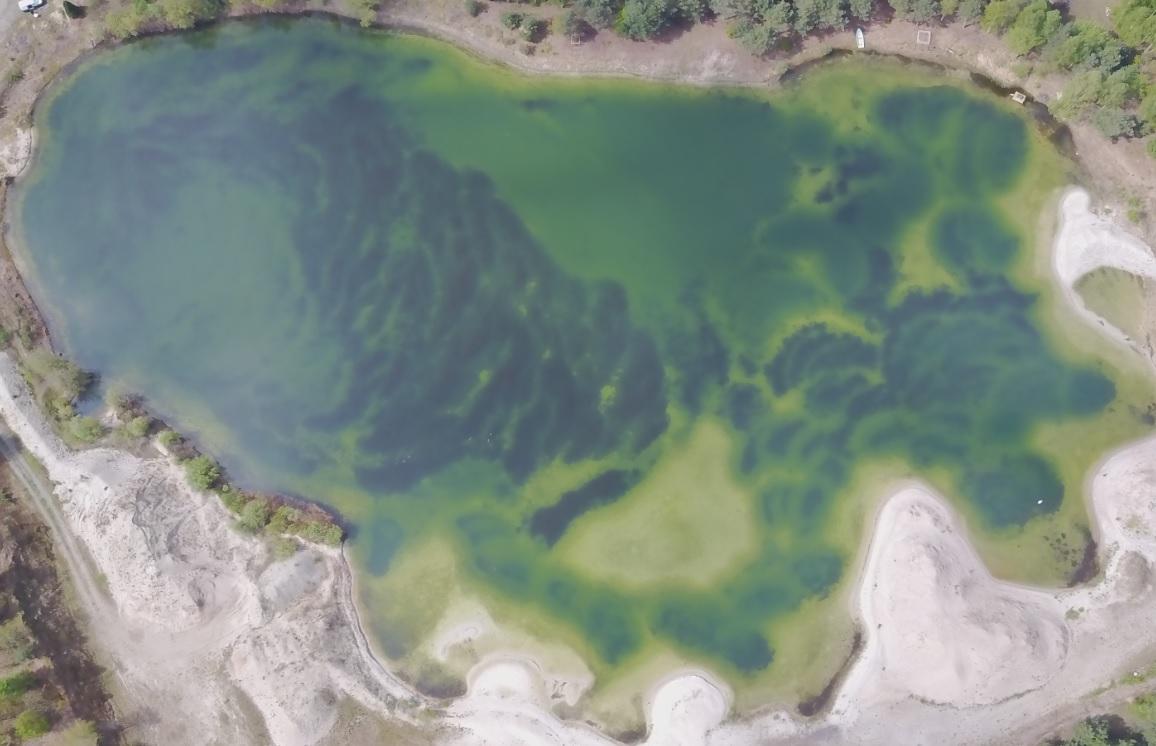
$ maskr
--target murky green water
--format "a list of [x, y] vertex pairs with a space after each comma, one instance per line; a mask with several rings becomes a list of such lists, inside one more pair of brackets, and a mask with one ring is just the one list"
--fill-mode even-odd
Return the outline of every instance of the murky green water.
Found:
[[[529, 80], [476, 63], [437, 43], [306, 21], [283, 25], [230, 25], [214, 32], [131, 45], [88, 63], [40, 113], [42, 152], [17, 212], [37, 291], [77, 360], [138, 390], [191, 430], [247, 485], [296, 493], [334, 505], [352, 520], [368, 615], [386, 651], [402, 657], [420, 641], [448, 595], [473, 588], [514, 622], [578, 644], [598, 672], [636, 663], [653, 647], [671, 648], [740, 678], [775, 668], [777, 620], [839, 583], [860, 535], [831, 528], [854, 501], [849, 488], [863, 464], [893, 461], [949, 490], [983, 529], [1015, 537], [1018, 526], [1079, 504], [1079, 477], [1096, 455], [1086, 449], [1136, 431], [1118, 377], [1105, 364], [1060, 350], [1042, 330], [1044, 288], [1028, 248], [1036, 218], [1009, 208], [1010, 195], [1032, 195], [1031, 210], [1059, 180], [1057, 164], [1009, 107], [887, 67], [836, 67], [777, 97], [620, 83]], [[419, 558], [451, 551], [457, 588], [441, 588]], [[1075, 420], [1094, 436], [1040, 439], [1047, 427]], [[409, 597], [390, 595], [408, 560]]]

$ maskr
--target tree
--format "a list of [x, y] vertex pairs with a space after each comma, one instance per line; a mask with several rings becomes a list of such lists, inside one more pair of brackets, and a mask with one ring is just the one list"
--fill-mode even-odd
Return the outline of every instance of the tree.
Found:
[[675, 8], [669, 0], [626, 0], [618, 17], [615, 27], [620, 34], [635, 40], [643, 40], [652, 39], [668, 27], [674, 19]]
[[[1046, 0], [1034, 0], [1018, 14], [1008, 32], [1006, 38], [1009, 48], [1018, 55], [1025, 55], [1042, 46], [1059, 31], [1063, 24], [1061, 13], [1057, 10], [1051, 9]], [[996, 0], [989, 9], [997, 4], [1003, 0]]]
[[1124, 46], [1105, 29], [1097, 24], [1081, 20], [1077, 20], [1064, 28], [1064, 33], [1047, 49], [1047, 57], [1050, 62], [1064, 69], [1071, 70], [1084, 70], [1101, 68], [1108, 72], [1116, 69], [1122, 64], [1124, 57]]
[[151, 418], [144, 416], [138, 416], [129, 421], [125, 427], [126, 432], [130, 437], [137, 438], [142, 438], [146, 437], [152, 424]]
[[575, 8], [569, 8], [563, 12], [559, 19], [560, 24], [564, 34], [569, 37], [575, 37], [579, 39], [586, 39], [594, 34], [594, 28], [586, 19], [583, 12], [579, 9]]
[[960, 4], [960, 0], [943, 0], [940, 4], [941, 9], [940, 14], [942, 18], [947, 19], [956, 15], [959, 9]]
[[874, 14], [874, 4], [873, 0], [850, 0], [849, 5], [849, 9], [851, 16], [861, 21], [868, 21]]
[[957, 12], [958, 19], [967, 25], [980, 21], [983, 17], [987, 4], [986, 0], [960, 0], [959, 8]]
[[1022, 9], [1028, 4], [1028, 0], [993, 0], [985, 7], [982, 24], [984, 29], [991, 32], [1002, 33], [1012, 26]]
[[94, 418], [86, 416], [76, 416], [71, 419], [68, 424], [69, 431], [76, 440], [85, 443], [92, 443], [100, 439], [104, 432], [104, 428], [99, 421]]
[[1118, 108], [1102, 107], [1095, 110], [1091, 121], [1106, 137], [1114, 139], [1121, 137], [1134, 137], [1139, 133], [1140, 124], [1135, 115]]
[[148, 16], [133, 5], [126, 5], [111, 10], [105, 17], [105, 29], [109, 36], [118, 40], [123, 40], [140, 34], [148, 20]]
[[243, 530], [249, 533], [259, 533], [268, 524], [270, 516], [270, 508], [265, 500], [257, 498], [248, 502], [243, 508], [238, 519], [238, 526]]
[[1156, 0], [1123, 0], [1114, 10], [1112, 16], [1117, 33], [1122, 41], [1129, 46], [1145, 49], [1156, 43]]
[[622, 6], [620, 0], [575, 0], [574, 9], [582, 14], [583, 19], [597, 29], [609, 28], [614, 25], [615, 21]]
[[523, 38], [531, 42], [537, 42], [546, 36], [549, 30], [549, 23], [543, 19], [530, 17], [526, 19], [522, 22], [521, 29]]
[[505, 12], [501, 17], [501, 21], [502, 25], [509, 29], [514, 30], [520, 28], [523, 22], [525, 17], [522, 13], [512, 12]]
[[1063, 117], [1071, 119], [1081, 117], [1087, 110], [1098, 102], [1103, 89], [1104, 73], [1099, 70], [1091, 70], [1073, 76], [1065, 86], [1060, 100], [1054, 110]]
[[1144, 81], [1138, 69], [1134, 64], [1117, 69], [1104, 79], [1102, 89], [1097, 103], [1107, 107], [1125, 107], [1139, 100], [1144, 88]]
[[841, 28], [845, 26], [847, 21], [846, 0], [795, 0], [794, 28], [800, 35], [805, 35], [819, 28]]
[[939, 0], [912, 0], [909, 18], [918, 23], [927, 23], [937, 18], [941, 17], [942, 13]]
[[1149, 128], [1156, 131], [1156, 85], [1150, 88], [1140, 104], [1139, 111], [1139, 115]]
[[186, 466], [187, 477], [192, 486], [200, 490], [209, 490], [216, 486], [221, 479], [222, 475], [219, 465], [207, 456], [202, 455], [187, 461]]
[[185, 29], [193, 27], [198, 21], [213, 17], [216, 10], [215, 6], [202, 0], [159, 0], [156, 4], [157, 11], [165, 25], [174, 29]]

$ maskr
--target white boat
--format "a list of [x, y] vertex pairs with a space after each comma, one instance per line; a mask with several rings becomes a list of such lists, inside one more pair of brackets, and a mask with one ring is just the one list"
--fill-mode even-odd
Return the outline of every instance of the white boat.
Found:
[[864, 32], [862, 28], [857, 28], [855, 32], [856, 45], [858, 49], [865, 49], [865, 36]]

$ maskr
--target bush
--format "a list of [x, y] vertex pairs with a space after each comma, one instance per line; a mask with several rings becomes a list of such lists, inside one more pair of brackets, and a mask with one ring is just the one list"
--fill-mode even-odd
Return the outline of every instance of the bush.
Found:
[[201, 455], [188, 461], [185, 467], [188, 480], [197, 490], [208, 490], [217, 486], [222, 476], [220, 466], [207, 456]]
[[1156, 159], [1156, 137], [1150, 137], [1146, 144], [1146, 150], [1149, 156]]
[[17, 616], [0, 625], [0, 651], [4, 652], [10, 660], [18, 662], [26, 660], [31, 657], [33, 641], [21, 617]]
[[51, 727], [51, 722], [46, 714], [38, 710], [25, 710], [14, 720], [14, 731], [21, 740], [29, 740], [48, 733]]
[[1006, 40], [1010, 49], [1018, 55], [1025, 55], [1042, 46], [1060, 30], [1063, 24], [1062, 16], [1058, 10], [1051, 9], [1047, 0], [1034, 0], [1019, 13], [1007, 34]]
[[579, 12], [584, 20], [596, 29], [603, 29], [612, 27], [622, 6], [621, 0], [574, 0], [574, 10]]
[[25, 671], [0, 679], [0, 701], [11, 701], [19, 698], [36, 687], [38, 682], [35, 676], [29, 672]]
[[646, 40], [655, 37], [669, 26], [672, 21], [671, 4], [668, 0], [626, 0], [615, 24], [616, 31], [633, 40]]
[[134, 5], [128, 4], [110, 11], [105, 17], [105, 29], [109, 36], [118, 40], [123, 40], [140, 34], [149, 20], [146, 13]]
[[1095, 23], [1078, 20], [1066, 27], [1055, 43], [1049, 46], [1046, 55], [1048, 61], [1063, 69], [1080, 71], [1098, 69], [1110, 72], [1119, 67], [1124, 59], [1124, 49], [1122, 44], [1105, 29]]
[[217, 493], [219, 498], [228, 510], [233, 513], [239, 515], [249, 500], [249, 496], [229, 485], [226, 485], [219, 489]]
[[539, 18], [528, 18], [523, 21], [521, 28], [523, 37], [528, 41], [536, 43], [545, 37], [549, 30], [549, 25], [547, 21]]
[[1022, 11], [1028, 4], [1028, 0], [994, 0], [984, 9], [982, 25], [985, 30], [1001, 34], [1011, 27]]
[[292, 556], [298, 551], [300, 547], [298, 542], [292, 538], [281, 536], [274, 536], [269, 539], [269, 544], [271, 552], [276, 560], [283, 560]]
[[340, 545], [344, 537], [344, 532], [341, 527], [331, 522], [311, 521], [301, 525], [297, 533], [303, 538], [314, 543], [332, 546]]
[[377, 16], [378, 4], [377, 0], [350, 0], [350, 4], [355, 16], [363, 27], [368, 27], [373, 24]]
[[520, 28], [525, 17], [522, 13], [512, 12], [506, 12], [501, 17], [501, 24], [507, 28], [512, 30]]
[[143, 438], [147, 436], [152, 425], [152, 419], [146, 416], [139, 416], [130, 420], [125, 426], [125, 430], [128, 435], [133, 438]]
[[83, 443], [93, 443], [100, 439], [104, 434], [105, 430], [103, 426], [99, 421], [92, 417], [84, 416], [74, 416], [68, 423], [68, 429], [73, 438]]
[[247, 533], [255, 534], [261, 532], [269, 522], [270, 510], [268, 503], [260, 498], [255, 498], [246, 503], [242, 509], [237, 522], [238, 526]]
[[1116, 139], [1122, 137], [1134, 137], [1139, 133], [1140, 123], [1134, 115], [1121, 109], [1105, 107], [1097, 109], [1092, 118], [1092, 122], [1107, 138]]
[[479, 16], [485, 9], [485, 4], [479, 0], [465, 0], [464, 5], [467, 14], [473, 17]]

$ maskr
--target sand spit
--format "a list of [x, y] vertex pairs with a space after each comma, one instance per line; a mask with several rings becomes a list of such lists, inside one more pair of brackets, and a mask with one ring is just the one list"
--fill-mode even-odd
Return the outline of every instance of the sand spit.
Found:
[[[275, 562], [261, 542], [236, 534], [218, 501], [188, 489], [178, 468], [162, 458], [146, 459], [106, 448], [72, 453], [52, 434], [10, 359], [0, 353], [0, 413], [57, 487], [37, 496], [57, 532], [61, 554], [73, 568], [79, 598], [93, 617], [97, 646], [105, 651], [122, 690], [121, 705], [133, 741], [170, 744], [323, 743], [337, 721], [340, 701], [348, 697], [386, 718], [426, 722], [436, 743], [507, 746], [608, 746], [615, 743], [586, 724], [562, 721], [552, 714], [558, 680], [527, 657], [490, 655], [470, 673], [468, 693], [437, 714], [375, 660], [357, 625], [348, 567], [339, 553], [312, 548]], [[1104, 687], [1098, 706], [1130, 696], [1134, 674], [1156, 660], [1156, 591], [1151, 570], [1156, 559], [1156, 442], [1156, 437], [1122, 449], [1104, 460], [1088, 480], [1105, 575], [1092, 587], [1069, 590], [1036, 589], [994, 580], [973, 550], [961, 521], [942, 498], [920, 483], [904, 483], [880, 506], [850, 611], [863, 625], [865, 645], [827, 715], [808, 722], [778, 711], [730, 722], [731, 692], [705, 672], [681, 672], [656, 685], [646, 700], [649, 746], [748, 746], [752, 744], [1036, 743], [1058, 723], [1084, 714], [1084, 699]], [[1056, 274], [1080, 309], [1071, 286], [1085, 271], [1111, 265], [1156, 277], [1156, 262], [1146, 246], [1090, 212], [1088, 194], [1074, 189], [1063, 198], [1055, 258]], [[34, 487], [44, 478], [25, 465], [16, 469]], [[458, 633], [443, 629], [442, 645], [456, 645]]]

